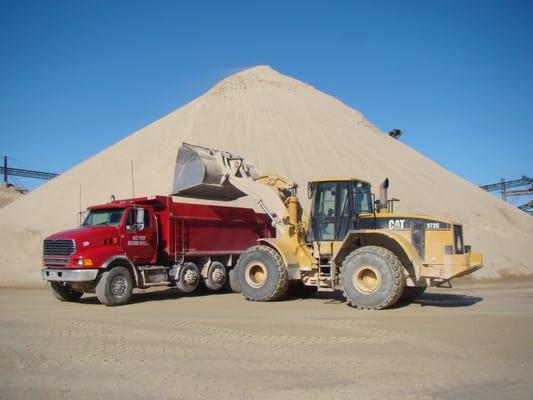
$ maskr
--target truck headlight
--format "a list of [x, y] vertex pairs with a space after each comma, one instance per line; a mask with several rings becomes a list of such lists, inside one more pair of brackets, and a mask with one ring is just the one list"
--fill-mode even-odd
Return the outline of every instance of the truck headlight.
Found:
[[88, 258], [79, 258], [77, 261], [77, 265], [85, 267], [93, 266], [93, 262], [92, 259]]

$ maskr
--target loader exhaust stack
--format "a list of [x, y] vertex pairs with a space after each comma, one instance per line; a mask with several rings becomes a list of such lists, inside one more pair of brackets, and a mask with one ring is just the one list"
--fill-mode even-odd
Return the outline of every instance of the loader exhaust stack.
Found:
[[389, 180], [387, 177], [382, 183], [380, 186], [380, 199], [378, 212], [382, 213], [388, 211], [388, 194]]

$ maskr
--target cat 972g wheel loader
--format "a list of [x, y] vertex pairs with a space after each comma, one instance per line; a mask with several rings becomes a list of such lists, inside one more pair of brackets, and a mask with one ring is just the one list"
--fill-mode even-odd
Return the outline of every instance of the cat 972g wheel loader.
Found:
[[482, 267], [482, 254], [472, 253], [469, 246], [464, 245], [462, 225], [447, 220], [415, 214], [393, 213], [393, 202], [387, 199], [388, 179], [380, 186], [380, 199], [374, 202], [370, 184], [361, 180], [349, 178], [328, 179], [313, 181], [308, 184], [308, 195], [311, 200], [311, 212], [309, 216], [304, 213], [297, 196], [297, 185], [277, 176], [259, 176], [253, 165], [233, 154], [184, 143], [178, 151], [173, 194], [192, 198], [230, 201], [250, 195], [270, 218], [276, 230], [276, 237], [260, 239], [257, 244], [241, 255], [235, 267], [235, 273], [242, 293], [248, 300], [261, 301], [275, 300], [285, 295], [290, 285], [319, 290], [341, 290], [351, 306], [364, 309], [381, 309], [391, 306], [401, 298], [415, 299], [429, 286], [440, 286], [455, 278], [470, 274]]

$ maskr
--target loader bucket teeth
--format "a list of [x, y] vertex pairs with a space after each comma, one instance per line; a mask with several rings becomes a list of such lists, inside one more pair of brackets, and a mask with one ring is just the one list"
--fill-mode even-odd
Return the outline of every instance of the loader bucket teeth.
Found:
[[228, 182], [227, 177], [232, 172], [229, 160], [236, 159], [231, 154], [198, 146], [183, 143], [179, 150], [177, 155], [172, 195], [212, 200], [231, 201], [247, 195]]

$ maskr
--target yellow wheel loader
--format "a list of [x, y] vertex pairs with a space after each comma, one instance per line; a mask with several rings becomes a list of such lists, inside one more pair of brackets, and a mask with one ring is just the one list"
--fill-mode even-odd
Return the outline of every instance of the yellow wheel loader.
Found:
[[271, 301], [283, 297], [290, 288], [326, 291], [342, 290], [349, 305], [363, 309], [380, 309], [392, 306], [401, 298], [412, 300], [421, 295], [427, 286], [441, 286], [449, 283], [451, 279], [470, 274], [482, 267], [482, 255], [471, 252], [470, 246], [464, 245], [462, 226], [451, 221], [415, 214], [393, 213], [394, 200], [387, 199], [388, 179], [381, 184], [379, 199], [375, 200], [369, 183], [358, 179], [340, 178], [311, 181], [308, 185], [308, 195], [311, 202], [311, 212], [309, 216], [304, 213], [297, 196], [297, 185], [279, 176], [260, 176], [253, 165], [239, 156], [226, 152], [183, 143], [178, 152], [174, 182], [173, 195], [214, 200], [231, 201], [246, 196], [252, 197], [270, 218], [277, 237], [260, 239], [257, 245], [245, 251], [236, 262], [234, 273], [241, 291], [247, 299], [255, 301]]

